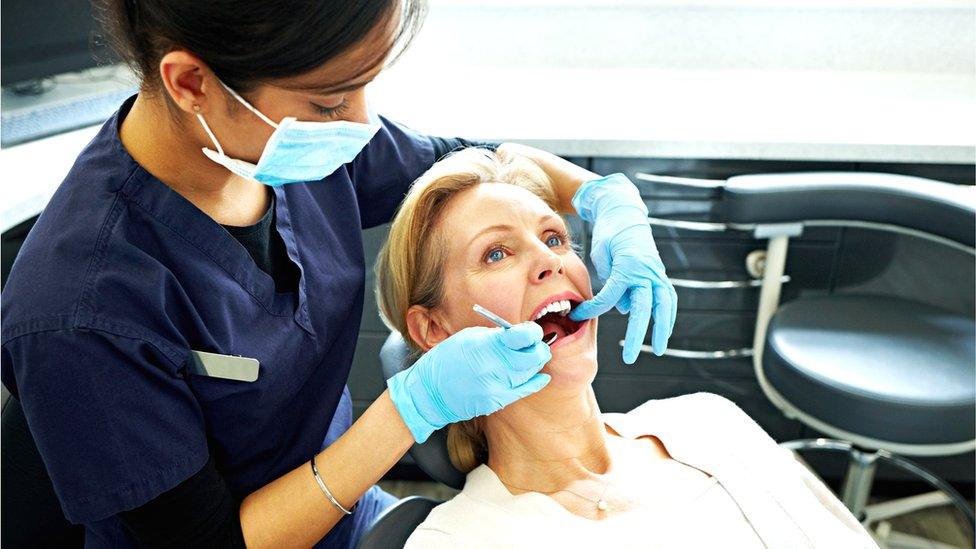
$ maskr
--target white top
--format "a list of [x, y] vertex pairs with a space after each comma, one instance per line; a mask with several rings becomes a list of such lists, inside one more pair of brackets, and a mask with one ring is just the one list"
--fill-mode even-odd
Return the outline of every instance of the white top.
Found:
[[666, 484], [656, 484], [636, 509], [598, 521], [575, 516], [550, 497], [539, 493], [512, 495], [489, 467], [483, 464], [468, 474], [464, 490], [453, 499], [435, 508], [407, 541], [407, 549], [434, 547], [539, 547], [550, 546], [583, 547], [837, 547], [877, 547], [867, 533], [836, 497], [786, 450], [781, 448], [731, 401], [705, 392], [676, 398], [651, 401], [626, 414], [603, 414], [604, 422], [628, 439], [652, 434], [660, 439], [674, 460], [660, 462], [663, 467], [673, 467]]

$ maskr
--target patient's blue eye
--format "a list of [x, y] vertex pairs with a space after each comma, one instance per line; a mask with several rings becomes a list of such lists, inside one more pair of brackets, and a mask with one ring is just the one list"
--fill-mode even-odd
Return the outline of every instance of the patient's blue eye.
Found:
[[556, 247], [562, 245], [563, 243], [562, 237], [558, 235], [552, 235], [546, 240], [546, 244], [551, 247]]
[[499, 248], [495, 248], [488, 252], [485, 258], [488, 263], [493, 263], [504, 259], [505, 255], [503, 250]]

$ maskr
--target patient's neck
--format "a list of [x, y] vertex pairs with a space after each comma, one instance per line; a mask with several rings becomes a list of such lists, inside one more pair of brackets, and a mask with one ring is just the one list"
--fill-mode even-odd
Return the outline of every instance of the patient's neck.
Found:
[[548, 392], [538, 393], [519, 401], [488, 417], [485, 430], [489, 448], [488, 466], [505, 482], [515, 487], [538, 490], [561, 486], [573, 481], [607, 473], [611, 467], [611, 460], [606, 441], [607, 434], [593, 390], [588, 385], [578, 393], [555, 394]]

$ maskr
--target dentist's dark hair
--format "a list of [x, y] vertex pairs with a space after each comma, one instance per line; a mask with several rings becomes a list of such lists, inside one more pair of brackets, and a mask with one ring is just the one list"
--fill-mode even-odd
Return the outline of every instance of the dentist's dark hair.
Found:
[[392, 62], [404, 51], [422, 25], [426, 12], [426, 0], [92, 0], [93, 10], [110, 44], [140, 78], [142, 91], [160, 91], [162, 84], [157, 66], [165, 54], [176, 49], [184, 49], [200, 57], [223, 82], [239, 92], [246, 92], [263, 81], [300, 75], [322, 65], [362, 40], [377, 25], [399, 16], [399, 25], [389, 51], [378, 52], [373, 67], [363, 67], [362, 74], [374, 68], [389, 54]]

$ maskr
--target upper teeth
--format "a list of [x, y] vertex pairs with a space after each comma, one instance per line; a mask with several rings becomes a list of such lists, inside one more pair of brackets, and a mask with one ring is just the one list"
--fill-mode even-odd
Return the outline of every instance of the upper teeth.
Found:
[[570, 309], [570, 302], [567, 300], [562, 300], [553, 302], [542, 308], [536, 316], [531, 320], [537, 320], [546, 314], [552, 312], [560, 314], [562, 316], [566, 316]]

